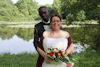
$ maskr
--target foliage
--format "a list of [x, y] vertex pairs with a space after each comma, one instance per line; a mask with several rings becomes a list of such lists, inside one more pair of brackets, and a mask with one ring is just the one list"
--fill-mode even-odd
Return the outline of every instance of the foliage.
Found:
[[3, 40], [12, 38], [18, 31], [20, 29], [16, 28], [11, 28], [7, 29], [9, 28], [5, 26], [0, 26], [0, 36]]
[[53, 6], [55, 6], [53, 7], [57, 9], [59, 14], [61, 14], [61, 0], [54, 0]]
[[[58, 9], [62, 12], [61, 13], [66, 15], [66, 20], [67, 22], [65, 23], [70, 24], [73, 22], [71, 21], [79, 21], [92, 20], [90, 19], [94, 20], [98, 20], [98, 24], [99, 22], [98, 27], [98, 29], [97, 27], [98, 31], [99, 34], [95, 34], [97, 35], [94, 41], [93, 42], [95, 41], [95, 43], [96, 41], [95, 46], [98, 46], [96, 48], [100, 50], [100, 45], [97, 44], [100, 44], [100, 38], [97, 39], [97, 36], [100, 37], [100, 0], [60, 0], [61, 4], [60, 2], [60, 7], [58, 6], [56, 7], [61, 9]], [[57, 5], [57, 4], [58, 3], [54, 4]]]
[[49, 10], [50, 14], [49, 12], [50, 16], [50, 18], [53, 14], [57, 14], [58, 12], [56, 8], [51, 5], [46, 5]]
[[86, 19], [85, 12], [86, 11], [83, 10], [79, 11], [76, 15], [76, 20], [79, 21], [84, 21]]
[[[92, 1], [88, 0], [61, 0], [57, 1], [59, 0], [54, 0], [54, 6], [55, 4], [56, 8], [60, 8], [56, 10], [60, 11], [60, 13], [62, 13], [66, 15], [66, 16], [70, 14], [73, 14], [74, 17], [72, 18], [76, 18], [78, 19], [74, 19], [74, 21], [77, 20], [81, 21], [80, 20], [80, 17], [79, 19], [80, 16], [84, 17], [85, 18], [81, 18], [82, 20], [89, 19], [99, 19], [100, 15], [100, 0], [90, 0]], [[77, 15], [78, 16], [79, 16], [78, 18]], [[59, 4], [59, 2], [60, 2], [60, 3]], [[58, 5], [59, 5], [59, 6], [58, 7]]]
[[[87, 29], [85, 28], [85, 31], [86, 33], [85, 33], [85, 40], [84, 40], [84, 43], [86, 43], [92, 46], [91, 47], [95, 49], [98, 48], [96, 47], [96, 42], [98, 37], [98, 26], [97, 25], [91, 25], [91, 27], [88, 27]], [[87, 27], [87, 26], [86, 26]], [[86, 30], [87, 30], [87, 31]]]
[[11, 39], [14, 35], [16, 35], [24, 40], [29, 41], [31, 39], [33, 39], [33, 33], [34, 29], [32, 28], [33, 29], [27, 28], [11, 28], [7, 29], [9, 28], [5, 26], [1, 26], [0, 29], [0, 36], [3, 40], [7, 39]]
[[[92, 0], [91, 1], [87, 0], [80, 0], [80, 6], [82, 6], [81, 10], [82, 9], [84, 9], [86, 13], [87, 19], [100, 19], [98, 18], [100, 15], [100, 11], [99, 13], [100, 7], [97, 6], [100, 4], [100, 0], [94, 0], [96, 1]], [[97, 14], [98, 14], [98, 15], [97, 16]]]
[[16, 34], [17, 36], [27, 41], [30, 41], [28, 40], [33, 39], [33, 31], [35, 30], [31, 29], [27, 28], [28, 29], [20, 28], [18, 32]]
[[98, 26], [96, 25], [89, 24], [91, 25], [85, 24], [87, 25], [79, 25], [82, 27], [68, 28], [64, 28], [64, 30], [69, 32], [72, 38], [73, 43], [80, 43], [84, 45], [85, 44], [87, 44], [91, 46], [92, 48], [96, 49], [96, 43], [98, 36]]
[[38, 16], [37, 11], [38, 6], [36, 2], [33, 0], [20, 0], [15, 4], [13, 4], [11, 0], [0, 0], [0, 21], [14, 21], [19, 20], [17, 21], [24, 20], [32, 20], [36, 18]]
[[14, 18], [18, 16], [19, 11], [18, 11], [17, 7], [10, 2], [8, 2], [12, 0], [0, 0], [0, 20], [10, 21], [15, 19]]
[[75, 20], [74, 19], [73, 13], [72, 15], [71, 13], [67, 15], [66, 18], [66, 23], [68, 24], [72, 24], [70, 23]]
[[15, 5], [17, 6], [21, 14], [20, 16], [32, 16], [30, 17], [35, 18], [37, 14], [37, 9], [38, 7], [36, 2], [32, 0], [19, 0]]

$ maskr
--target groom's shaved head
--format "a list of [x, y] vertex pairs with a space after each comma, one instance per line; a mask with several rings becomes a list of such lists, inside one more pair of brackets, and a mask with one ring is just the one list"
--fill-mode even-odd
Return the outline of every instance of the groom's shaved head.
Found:
[[40, 9], [43, 8], [47, 9], [47, 7], [45, 6], [41, 6], [38, 10], [40, 13]]
[[41, 6], [38, 10], [40, 16], [43, 20], [47, 22], [49, 19], [49, 9], [48, 11], [47, 7], [43, 6]]

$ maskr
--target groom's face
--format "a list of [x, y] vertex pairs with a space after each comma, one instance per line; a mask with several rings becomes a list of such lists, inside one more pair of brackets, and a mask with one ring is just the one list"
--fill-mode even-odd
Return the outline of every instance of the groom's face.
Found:
[[41, 8], [39, 12], [40, 17], [45, 21], [48, 22], [49, 18], [49, 13], [48, 9], [44, 8]]

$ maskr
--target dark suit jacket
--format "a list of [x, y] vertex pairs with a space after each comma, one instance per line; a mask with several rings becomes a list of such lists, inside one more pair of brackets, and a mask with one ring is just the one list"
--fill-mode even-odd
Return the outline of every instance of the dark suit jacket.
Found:
[[34, 30], [34, 41], [33, 41], [36, 51], [41, 37], [43, 33], [45, 30], [43, 26], [45, 25], [49, 25], [51, 24], [46, 24], [42, 22], [41, 22], [37, 24], [36, 23]]
[[[37, 24], [36, 24], [34, 28], [34, 39], [33, 43], [36, 50], [37, 50], [38, 45], [39, 47], [40, 38], [41, 38], [44, 31], [45, 31], [44, 26], [45, 25], [49, 25], [51, 24], [46, 24], [42, 22], [41, 22]], [[44, 59], [39, 53], [39, 56], [37, 62], [36, 67], [42, 67], [42, 64], [44, 60]], [[40, 44], [40, 46], [41, 46], [41, 45]], [[42, 49], [42, 48], [41, 47], [41, 49]]]

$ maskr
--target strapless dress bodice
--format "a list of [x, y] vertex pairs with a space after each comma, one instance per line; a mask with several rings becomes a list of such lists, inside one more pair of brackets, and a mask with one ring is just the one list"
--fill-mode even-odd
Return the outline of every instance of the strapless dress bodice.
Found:
[[[48, 50], [48, 48], [56, 48], [66, 50], [66, 49], [68, 45], [68, 40], [65, 38], [52, 38], [46, 37], [45, 39], [44, 37], [43, 43], [43, 47], [45, 52], [49, 51]], [[57, 62], [59, 63], [53, 62], [52, 62], [48, 64], [44, 61], [42, 65], [42, 67], [66, 67], [66, 63], [62, 62]]]
[[43, 47], [46, 52], [48, 51], [48, 48], [56, 48], [65, 50], [67, 47], [68, 42], [66, 38], [52, 38], [46, 37], [48, 38], [44, 38], [43, 43]]

